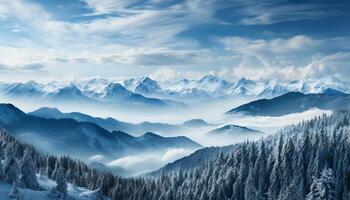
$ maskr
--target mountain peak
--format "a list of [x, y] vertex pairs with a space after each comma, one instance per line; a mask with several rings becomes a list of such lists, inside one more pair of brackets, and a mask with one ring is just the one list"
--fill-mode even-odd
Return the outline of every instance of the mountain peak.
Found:
[[199, 80], [200, 83], [207, 82], [215, 82], [220, 80], [217, 76], [210, 74], [208, 74], [204, 76]]
[[72, 83], [69, 85], [61, 88], [56, 91], [56, 95], [61, 96], [83, 96], [83, 95], [79, 88]]
[[59, 118], [65, 114], [61, 112], [61, 111], [56, 108], [48, 107], [44, 107], [40, 108], [34, 111], [27, 113], [27, 114], [36, 116], [40, 117], [49, 118]]
[[160, 85], [156, 81], [152, 79], [147, 76], [145, 76], [137, 86], [136, 85], [135, 92], [142, 94], [149, 94], [156, 93], [161, 90], [161, 89]]
[[106, 87], [105, 91], [106, 89], [105, 94], [106, 92], [105, 96], [109, 98], [123, 98], [128, 97], [132, 95], [132, 92], [128, 90], [119, 83], [111, 83]]
[[208, 124], [207, 122], [202, 119], [193, 119], [183, 122], [183, 125], [193, 127], [207, 126]]
[[119, 83], [111, 83], [107, 85], [107, 90], [126, 90], [126, 88], [125, 88]]
[[160, 138], [162, 137], [154, 133], [150, 132], [146, 132], [145, 134], [140, 137], [155, 137]]
[[247, 127], [234, 124], [228, 124], [224, 126], [213, 130], [208, 133], [211, 134], [230, 134], [232, 135], [237, 134], [241, 134], [246, 133], [244, 134], [251, 133], [261, 133], [260, 131], [253, 129], [251, 129]]
[[250, 85], [255, 85], [256, 83], [252, 80], [248, 79], [244, 77], [240, 79], [237, 83], [236, 87], [244, 87]]
[[148, 76], [146, 75], [142, 77], [144, 78], [141, 79], [141, 82], [156, 81], [152, 79]]
[[62, 114], [62, 112], [58, 109], [54, 107], [44, 107], [40, 108], [32, 112], [40, 112], [45, 111], [43, 112], [57, 113]]

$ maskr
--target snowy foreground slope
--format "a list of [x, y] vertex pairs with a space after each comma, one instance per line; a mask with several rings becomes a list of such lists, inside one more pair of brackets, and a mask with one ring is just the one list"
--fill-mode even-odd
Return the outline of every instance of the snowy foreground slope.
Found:
[[[50, 194], [51, 189], [56, 186], [56, 182], [52, 180], [45, 176], [39, 175], [37, 175], [38, 180], [39, 184], [42, 189], [42, 191], [31, 190], [31, 189], [17, 187], [19, 194], [23, 199], [24, 200], [47, 200], [54, 199], [49, 196]], [[88, 189], [76, 186], [68, 182], [67, 187], [68, 195], [68, 199], [77, 200], [103, 200], [98, 198], [98, 190], [88, 190]], [[0, 184], [0, 199], [3, 200], [10, 200], [9, 194], [12, 189], [12, 185], [5, 182], [6, 181], [1, 181]], [[104, 198], [104, 200], [108, 200], [108, 198]]]

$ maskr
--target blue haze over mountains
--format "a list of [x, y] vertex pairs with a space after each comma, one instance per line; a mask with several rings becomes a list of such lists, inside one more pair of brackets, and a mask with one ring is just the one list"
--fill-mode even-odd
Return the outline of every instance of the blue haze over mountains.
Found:
[[128, 155], [141, 152], [161, 151], [170, 148], [180, 148], [195, 149], [201, 147], [199, 144], [183, 136], [173, 137], [162, 137], [153, 133], [148, 132], [138, 137], [135, 137], [127, 133], [117, 130], [111, 132], [91, 122], [79, 122], [70, 118], [64, 118], [60, 119], [48, 118], [48, 119], [27, 114], [23, 112], [11, 104], [0, 104], [0, 123], [1, 127], [13, 133], [18, 137], [34, 145], [40, 150], [47, 152], [63, 155], [70, 155], [78, 158], [85, 159], [95, 155], [102, 155], [108, 159], [116, 159]]
[[[189, 119], [183, 118], [181, 122], [169, 123], [162, 121], [150, 121], [132, 122], [110, 117], [97, 117], [83, 113], [78, 110], [66, 112], [60, 111], [60, 106], [71, 103], [73, 107], [86, 105], [97, 111], [102, 107], [117, 113], [119, 108], [131, 111], [129, 116], [136, 115], [132, 112], [144, 113], [146, 117], [150, 111], [155, 114], [162, 110], [168, 113], [189, 112], [196, 106], [205, 111], [208, 105], [220, 105], [220, 102], [227, 102], [228, 107], [220, 115], [230, 118], [234, 114], [243, 114], [249, 116], [280, 116], [307, 111], [316, 108], [323, 110], [338, 110], [341, 105], [344, 109], [348, 104], [348, 90], [347, 83], [332, 77], [318, 80], [283, 82], [271, 81], [255, 81], [244, 78], [231, 82], [214, 75], [207, 75], [197, 80], [156, 81], [147, 76], [140, 79], [114, 80], [97, 78], [67, 82], [55, 82], [39, 83], [32, 81], [21, 83], [0, 83], [0, 91], [5, 102], [17, 101], [34, 102], [42, 104], [49, 103], [49, 107], [40, 107], [36, 110], [32, 109], [27, 114], [11, 104], [1, 104], [2, 113], [1, 126], [17, 135], [20, 139], [30, 141], [39, 149], [46, 152], [50, 146], [50, 152], [60, 154], [66, 154], [80, 158], [87, 159], [98, 156], [103, 157], [95, 161], [91, 160], [91, 164], [99, 168], [108, 168], [107, 164], [119, 159], [123, 159], [141, 152], [167, 152], [173, 149], [185, 149], [192, 151], [202, 147], [202, 138], [217, 138], [219, 146], [219, 139], [228, 141], [232, 144], [239, 138], [258, 138], [266, 134], [258, 129], [226, 121], [219, 123], [196, 118]], [[232, 100], [241, 98], [250, 103], [240, 104], [235, 108]], [[126, 169], [119, 169], [114, 173], [123, 173], [127, 174]], [[209, 109], [205, 115], [212, 115]]]

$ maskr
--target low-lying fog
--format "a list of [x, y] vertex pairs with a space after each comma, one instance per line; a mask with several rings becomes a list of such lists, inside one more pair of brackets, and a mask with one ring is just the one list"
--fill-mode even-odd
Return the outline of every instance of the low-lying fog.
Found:
[[159, 169], [161, 167], [178, 159], [191, 154], [194, 150], [185, 149], [181, 148], [172, 148], [164, 151], [144, 153], [134, 154], [113, 160], [106, 159], [101, 155], [96, 155], [89, 158], [87, 162], [92, 163], [97, 162], [102, 163], [108, 168], [120, 175], [125, 176], [135, 176]]
[[[219, 146], [232, 144], [248, 140], [255, 140], [267, 135], [274, 133], [283, 126], [295, 124], [303, 120], [311, 119], [315, 116], [325, 113], [330, 114], [333, 112], [315, 109], [300, 113], [291, 114], [279, 117], [261, 117], [237, 115], [225, 115], [224, 113], [233, 108], [249, 101], [245, 99], [230, 100], [223, 100], [206, 103], [190, 105], [184, 109], [172, 109], [167, 111], [143, 110], [138, 110], [128, 111], [128, 108], [122, 108], [116, 107], [115, 109], [107, 108], [95, 108], [86, 106], [60, 105], [54, 105], [50, 104], [46, 105], [31, 104], [27, 102], [10, 102], [25, 111], [29, 112], [44, 106], [56, 107], [65, 112], [71, 112], [75, 111], [85, 113], [97, 117], [111, 117], [126, 122], [137, 123], [145, 121], [178, 124], [191, 119], [202, 119], [212, 125], [199, 128], [191, 128], [179, 133], [170, 136], [181, 135], [185, 136], [204, 146]], [[164, 152], [141, 153], [130, 155], [114, 160], [106, 160], [102, 155], [97, 155], [90, 158], [88, 163], [99, 162], [110, 168], [118, 168], [120, 175], [132, 176], [137, 175], [158, 169], [168, 163], [190, 154], [192, 151], [185, 149], [169, 149]], [[243, 126], [264, 132], [263, 134], [240, 134], [232, 136], [211, 136], [206, 133], [212, 130], [228, 124], [233, 124]], [[163, 136], [169, 136], [168, 133], [159, 133]]]

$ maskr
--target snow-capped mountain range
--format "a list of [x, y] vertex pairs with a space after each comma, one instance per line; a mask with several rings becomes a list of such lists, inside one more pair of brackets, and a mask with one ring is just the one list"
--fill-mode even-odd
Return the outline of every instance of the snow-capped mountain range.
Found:
[[190, 103], [213, 99], [240, 97], [272, 98], [292, 91], [306, 93], [321, 93], [330, 88], [339, 91], [346, 93], [350, 91], [347, 84], [334, 77], [330, 77], [322, 79], [302, 81], [298, 80], [287, 82], [280, 82], [276, 80], [260, 81], [255, 81], [244, 78], [244, 77], [236, 81], [228, 81], [213, 75], [206, 75], [198, 80], [192, 80], [186, 79], [171, 81], [164, 81], [162, 82], [154, 80], [146, 76], [139, 79], [134, 78], [120, 81], [100, 78], [77, 80], [66, 82], [57, 82], [39, 83], [34, 81], [10, 83], [0, 83], [0, 94], [9, 97], [40, 98], [44, 100], [53, 100], [57, 101], [68, 100], [98, 102], [121, 102], [125, 101], [138, 103], [151, 104], [159, 106], [169, 105], [173, 105], [179, 102]]

